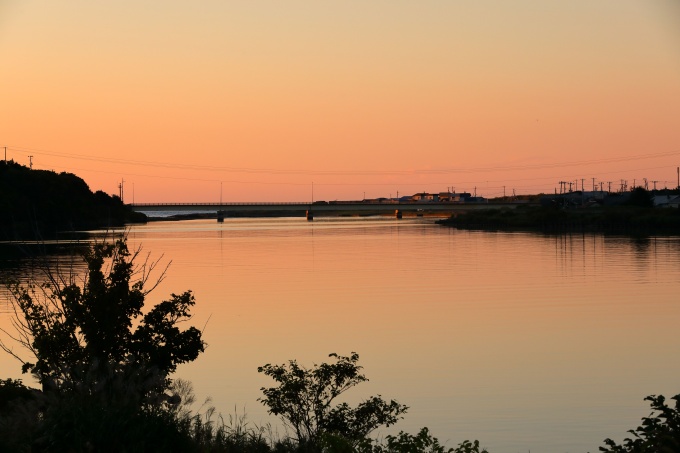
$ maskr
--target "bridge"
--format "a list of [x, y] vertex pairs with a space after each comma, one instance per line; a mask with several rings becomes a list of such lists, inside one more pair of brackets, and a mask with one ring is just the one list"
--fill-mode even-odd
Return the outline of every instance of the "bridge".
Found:
[[304, 202], [265, 202], [243, 203], [138, 203], [130, 205], [133, 210], [144, 213], [152, 217], [156, 214], [171, 212], [178, 215], [195, 213], [199, 212], [206, 213], [214, 212], [216, 217], [218, 213], [225, 217], [291, 217], [304, 216], [310, 213], [316, 216], [358, 216], [381, 215], [394, 215], [398, 213], [408, 216], [425, 215], [448, 216], [457, 213], [471, 210], [507, 208], [513, 209], [521, 205], [527, 205], [527, 202], [500, 202], [486, 203], [444, 202], [403, 202], [391, 201], [377, 202], [343, 201], [331, 202], [319, 201], [314, 203]]

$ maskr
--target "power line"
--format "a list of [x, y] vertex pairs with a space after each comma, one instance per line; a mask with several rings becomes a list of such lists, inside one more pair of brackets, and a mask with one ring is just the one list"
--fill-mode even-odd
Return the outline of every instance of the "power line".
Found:
[[[538, 178], [523, 178], [472, 180], [459, 181], [458, 184], [468, 186], [482, 186], [488, 183], [496, 184], [488, 187], [502, 188], [503, 183], [512, 183], [515, 188], [530, 190], [532, 188], [539, 188], [553, 185], [555, 180], [566, 180], [573, 179], [571, 175], [550, 175]], [[236, 184], [269, 185], [274, 186], [280, 185], [295, 186], [307, 186], [309, 183], [282, 181], [278, 182], [245, 180], [186, 177], [124, 172], [125, 176], [161, 179], [206, 182], [222, 182]], [[431, 186], [444, 186], [445, 182], [433, 181], [420, 182], [398, 181], [392, 181], [383, 183], [362, 182], [350, 183], [345, 182], [339, 183], [333, 183], [315, 182], [319, 186], [333, 186], [337, 187], [348, 186], [420, 186], [424, 183]], [[632, 173], [639, 173], [645, 171], [664, 169], [669, 168], [666, 166], [619, 170], [606, 171], [607, 176], [622, 175], [628, 175]], [[71, 167], [67, 170], [120, 175], [119, 171], [96, 170], [85, 168]], [[594, 174], [601, 177], [603, 172], [580, 174], [589, 178]], [[50, 161], [41, 168], [49, 170]]]
[[332, 170], [273, 169], [269, 168], [237, 167], [222, 167], [188, 164], [184, 163], [180, 164], [166, 162], [97, 157], [85, 155], [19, 147], [9, 147], [16, 150], [33, 152], [37, 154], [66, 158], [124, 165], [146, 166], [216, 172], [250, 173], [257, 174], [341, 176], [363, 176], [392, 175], [397, 176], [427, 174], [467, 173], [505, 171], [558, 168], [640, 160], [680, 155], [680, 151], [663, 152], [631, 156], [540, 164], [528, 165], [514, 165], [510, 164], [499, 166], [456, 168], [445, 167], [437, 169], [391, 170], [348, 170], [344, 171]]

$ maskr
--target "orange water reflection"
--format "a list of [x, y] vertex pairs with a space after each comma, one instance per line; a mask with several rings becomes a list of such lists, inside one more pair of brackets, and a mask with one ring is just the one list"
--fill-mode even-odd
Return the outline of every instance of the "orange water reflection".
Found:
[[319, 219], [311, 223], [298, 219], [228, 219], [223, 225], [209, 221], [165, 222], [133, 227], [130, 232], [131, 244], [140, 244], [155, 256], [162, 254], [173, 261], [167, 278], [152, 295], [151, 302], [191, 288], [196, 294], [194, 325], [204, 327], [209, 348], [196, 362], [180, 368], [178, 375], [193, 381], [199, 397], [212, 396], [214, 404], [223, 412], [244, 410], [253, 422], [273, 421], [257, 401], [260, 387], [272, 383], [256, 373], [257, 366], [295, 358], [306, 364], [323, 360], [328, 353], [358, 351], [370, 382], [353, 392], [352, 400], [377, 393], [409, 405], [412, 409], [396, 428], [414, 432], [424, 425], [452, 445], [467, 438], [479, 438], [493, 453], [524, 451], [595, 451], [605, 437], [620, 439], [649, 411], [641, 398], [649, 394], [678, 394], [680, 338], [675, 331], [680, 311], [675, 295], [680, 288], [680, 240], [659, 238], [644, 241], [589, 235], [550, 237], [528, 234], [466, 232], [439, 227], [423, 220], [359, 219]]

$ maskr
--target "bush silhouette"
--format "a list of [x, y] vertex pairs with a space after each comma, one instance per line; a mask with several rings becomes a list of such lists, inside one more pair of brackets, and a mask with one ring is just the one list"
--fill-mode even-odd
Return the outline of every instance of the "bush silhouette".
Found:
[[289, 361], [287, 365], [274, 365], [268, 364], [258, 368], [258, 371], [272, 378], [278, 383], [278, 387], [262, 388], [265, 397], [258, 400], [268, 407], [271, 414], [280, 416], [294, 430], [298, 443], [313, 452], [319, 447], [324, 436], [338, 448], [342, 438], [348, 446], [355, 447], [377, 428], [382, 425], [389, 426], [397, 422], [408, 408], [393, 400], [386, 402], [380, 395], [371, 397], [354, 407], [350, 407], [347, 403], [333, 405], [336, 398], [359, 383], [367, 381], [366, 377], [361, 373], [362, 367], [357, 364], [360, 355], [353, 353], [347, 358], [333, 353], [328, 356], [334, 358], [336, 363], [315, 365], [310, 369], [301, 366], [294, 360]]
[[642, 425], [633, 430], [627, 431], [633, 436], [625, 439], [620, 445], [608, 438], [604, 442], [607, 447], [600, 447], [599, 451], [611, 453], [675, 453], [680, 452], [680, 394], [671, 398], [675, 402], [673, 406], [668, 405], [664, 396], [651, 395], [645, 398], [650, 404], [653, 411], [649, 416], [642, 419]]
[[22, 362], [22, 371], [34, 373], [44, 390], [27, 416], [34, 425], [33, 447], [40, 451], [185, 451], [189, 428], [182, 430], [176, 409], [180, 401], [177, 396], [169, 394], [172, 382], [169, 376], [179, 364], [195, 360], [205, 347], [200, 331], [193, 326], [181, 331], [177, 324], [190, 319], [190, 308], [196, 303], [190, 291], [175, 295], [144, 312], [145, 298], [164, 277], [164, 271], [153, 284], [149, 279], [158, 262], [149, 262], [148, 258], [140, 265], [135, 264], [141, 251], [130, 252], [124, 237], [111, 243], [95, 243], [83, 256], [87, 271], [81, 281], [71, 267], [63, 273], [60, 269], [45, 268], [45, 282], [15, 283], [10, 285], [11, 301], [14, 308], [16, 333], [4, 332], [33, 355], [33, 360], [23, 360], [10, 344], [0, 341], [0, 347]]

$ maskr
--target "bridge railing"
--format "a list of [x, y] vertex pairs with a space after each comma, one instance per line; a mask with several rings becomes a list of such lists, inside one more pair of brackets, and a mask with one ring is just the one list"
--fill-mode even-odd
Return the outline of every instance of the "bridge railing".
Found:
[[308, 202], [225, 202], [221, 203], [217, 202], [193, 203], [172, 203], [133, 203], [129, 206], [136, 207], [146, 207], [154, 206], [152, 207], [165, 206], [246, 206], [259, 205], [263, 206], [280, 205], [284, 206], [289, 205], [308, 205], [312, 203]]
[[[353, 205], [357, 204], [396, 205], [448, 205], [471, 204], [483, 204], [479, 202], [451, 201], [433, 201], [429, 200], [425, 201], [413, 200], [408, 201], [404, 200], [400, 201], [390, 200], [357, 200], [355, 201], [317, 201], [312, 203], [307, 201], [295, 202], [225, 202], [221, 203], [217, 202], [191, 203], [175, 203], [171, 202], [163, 203], [133, 203], [129, 206], [136, 207], [149, 207], [172, 206], [272, 206], [312, 205]], [[488, 203], [485, 200], [484, 204]], [[509, 202], [506, 204], [513, 204]]]

